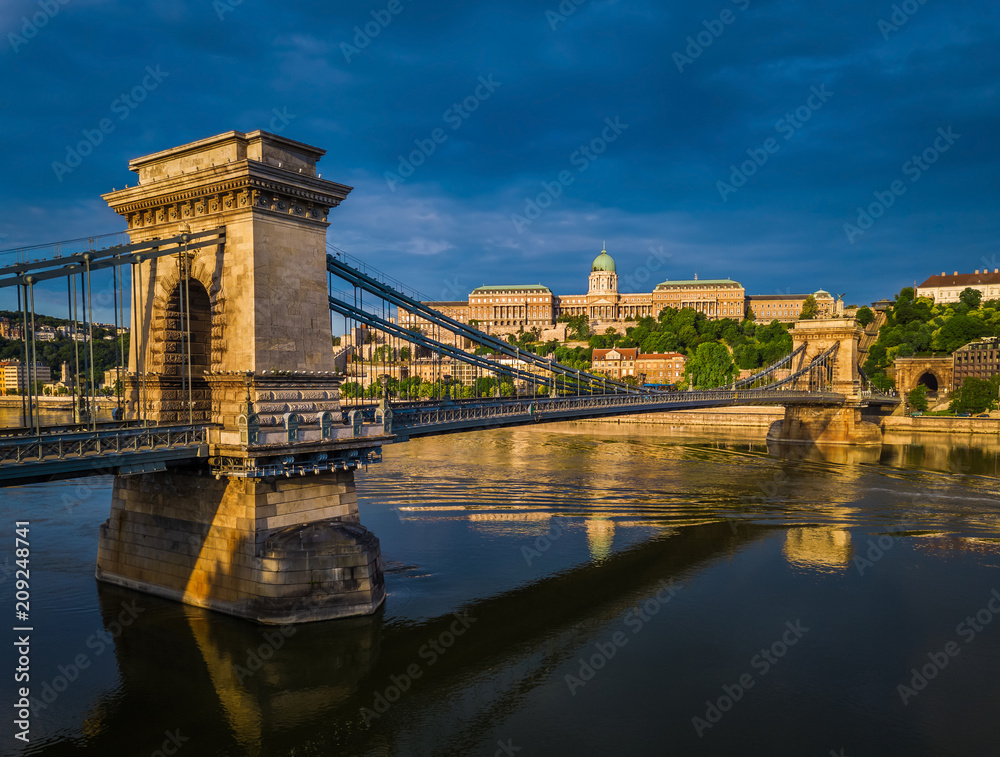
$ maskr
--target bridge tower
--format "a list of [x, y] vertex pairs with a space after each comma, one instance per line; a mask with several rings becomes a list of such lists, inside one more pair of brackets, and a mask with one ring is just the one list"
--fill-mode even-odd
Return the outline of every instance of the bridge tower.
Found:
[[[793, 373], [807, 365], [835, 345], [837, 349], [824, 391], [843, 395], [845, 400], [834, 405], [790, 405], [786, 407], [784, 419], [774, 423], [768, 433], [768, 441], [838, 444], [881, 444], [882, 438], [880, 427], [862, 419], [863, 398], [859, 369], [859, 346], [863, 331], [853, 318], [798, 320], [791, 331], [794, 350], [805, 344], [805, 349], [792, 369]], [[793, 388], [808, 390], [818, 387], [802, 385]], [[807, 373], [801, 380], [807, 383], [810, 379]]]
[[271, 133], [232, 131], [130, 161], [139, 184], [102, 196], [125, 220], [133, 243], [223, 229], [222, 244], [142, 262], [133, 268], [130, 353], [126, 385], [130, 417], [157, 423], [210, 423], [208, 460], [189, 468], [121, 476], [115, 479], [111, 516], [101, 529], [97, 574], [98, 579], [265, 622], [293, 622], [375, 612], [385, 597], [378, 540], [360, 525], [353, 471], [359, 464], [378, 457], [384, 436], [364, 436], [364, 427], [342, 427], [327, 296], [325, 235], [329, 210], [345, 199], [352, 188], [320, 177], [315, 169], [324, 151]]

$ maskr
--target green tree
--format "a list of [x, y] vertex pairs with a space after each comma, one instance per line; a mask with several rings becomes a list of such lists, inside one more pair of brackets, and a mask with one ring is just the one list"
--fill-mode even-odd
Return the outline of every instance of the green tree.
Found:
[[889, 392], [895, 388], [895, 383], [888, 375], [883, 372], [879, 372], [869, 377], [872, 385], [881, 392]]
[[932, 341], [932, 345], [935, 349], [950, 353], [984, 335], [987, 327], [981, 319], [959, 314], [952, 317], [943, 324], [939, 330], [935, 332]]
[[948, 409], [953, 412], [979, 413], [997, 408], [997, 386], [1000, 381], [1000, 375], [990, 380], [985, 380], [973, 377], [966, 378], [959, 389], [954, 394]]
[[360, 397], [362, 392], [362, 388], [360, 384], [356, 382], [346, 382], [340, 385], [340, 392], [343, 397], [350, 399]]
[[959, 301], [967, 306], [971, 310], [978, 309], [982, 301], [982, 293], [980, 290], [970, 287], [966, 287], [959, 295]]
[[926, 411], [929, 405], [927, 397], [927, 388], [924, 384], [919, 384], [907, 394], [907, 399], [910, 406], [917, 411]]
[[875, 313], [870, 307], [865, 306], [858, 309], [855, 317], [861, 327], [865, 328], [875, 320]]
[[710, 342], [698, 345], [693, 356], [689, 357], [685, 367], [685, 375], [690, 385], [697, 389], [702, 389], [722, 386], [731, 382], [735, 369], [731, 354], [724, 344]]
[[814, 319], [818, 316], [818, 305], [814, 295], [809, 294], [805, 299], [799, 316], [799, 320]]

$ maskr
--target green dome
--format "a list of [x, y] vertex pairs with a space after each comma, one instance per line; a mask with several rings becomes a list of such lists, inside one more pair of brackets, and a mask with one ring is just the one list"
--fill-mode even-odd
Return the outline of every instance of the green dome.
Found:
[[592, 264], [592, 272], [601, 271], [616, 273], [616, 268], [615, 263], [612, 257], [607, 254], [606, 250], [602, 250], [601, 254], [595, 258]]

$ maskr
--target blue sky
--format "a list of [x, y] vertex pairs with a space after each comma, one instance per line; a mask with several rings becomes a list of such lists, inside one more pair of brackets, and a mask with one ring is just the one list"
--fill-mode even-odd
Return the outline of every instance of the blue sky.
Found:
[[[330, 217], [329, 241], [406, 281], [431, 298], [463, 298], [479, 284], [542, 283], [565, 295], [585, 291], [589, 264], [604, 242], [617, 261], [622, 291], [647, 291], [662, 279], [733, 277], [752, 294], [829, 290], [857, 303], [873, 301], [936, 272], [1000, 267], [1000, 139], [1000, 8], [991, 2], [725, 0], [699, 3], [629, 1], [453, 2], [264, 3], [260, 0], [105, 2], [98, 0], [5, 0], [0, 25], [1, 164], [0, 249], [117, 231], [124, 226], [99, 195], [133, 181], [128, 159], [225, 131], [264, 129], [327, 149], [319, 171], [356, 189]], [[104, 120], [114, 126], [74, 168], [67, 154]]]

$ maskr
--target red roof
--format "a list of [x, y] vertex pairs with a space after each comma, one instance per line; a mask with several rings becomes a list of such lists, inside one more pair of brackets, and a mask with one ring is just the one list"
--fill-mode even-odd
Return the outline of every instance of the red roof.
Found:
[[685, 354], [674, 352], [672, 353], [645, 353], [638, 356], [639, 360], [648, 359], [657, 359], [661, 360], [666, 359], [675, 359], [677, 358], [686, 359]]
[[606, 355], [612, 351], [617, 352], [621, 355], [623, 359], [634, 360], [638, 357], [638, 348], [613, 348], [611, 349], [595, 349], [592, 354], [592, 360], [604, 360]]
[[972, 273], [947, 275], [943, 273], [929, 277], [926, 281], [919, 285], [919, 288], [961, 286], [965, 287], [986, 284], [1000, 284], [1000, 273], [996, 270], [990, 272], [985, 271]]

